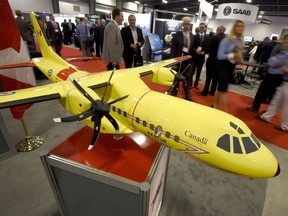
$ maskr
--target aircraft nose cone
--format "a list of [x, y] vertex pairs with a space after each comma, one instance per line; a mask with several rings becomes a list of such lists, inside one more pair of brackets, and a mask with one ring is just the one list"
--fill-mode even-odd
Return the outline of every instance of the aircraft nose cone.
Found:
[[280, 167], [279, 163], [278, 162], [278, 166], [276, 174], [275, 173], [274, 177], [279, 175], [281, 170]]

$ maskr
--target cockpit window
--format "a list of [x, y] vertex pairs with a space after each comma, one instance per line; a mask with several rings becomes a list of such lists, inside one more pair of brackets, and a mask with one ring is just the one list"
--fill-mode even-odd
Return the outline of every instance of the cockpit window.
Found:
[[253, 140], [257, 145], [260, 150], [261, 144], [258, 139], [257, 139], [253, 133], [251, 133], [251, 136]]
[[[230, 122], [230, 126], [238, 132], [239, 136], [233, 136], [233, 138], [230, 143], [230, 136], [229, 134], [225, 134], [221, 137], [218, 139], [217, 146], [218, 147], [225, 151], [230, 152], [231, 152], [231, 148], [233, 148], [233, 153], [236, 154], [242, 154], [246, 152], [246, 154], [256, 151], [261, 148], [261, 144], [259, 141], [252, 132], [249, 138], [237, 124]], [[241, 136], [245, 135], [245, 137]]]
[[250, 153], [258, 150], [257, 146], [254, 144], [250, 138], [251, 137], [242, 137], [242, 141], [246, 152], [248, 154]]
[[228, 152], [230, 152], [230, 136], [228, 134], [224, 134], [221, 138], [218, 139], [217, 146], [222, 149]]
[[236, 154], [242, 154], [242, 151], [239, 139], [238, 137], [233, 137], [234, 152]]
[[236, 130], [237, 129], [237, 125], [232, 122], [230, 122], [230, 126], [234, 128]]
[[244, 134], [244, 131], [239, 127], [238, 126], [237, 132], [240, 134]]

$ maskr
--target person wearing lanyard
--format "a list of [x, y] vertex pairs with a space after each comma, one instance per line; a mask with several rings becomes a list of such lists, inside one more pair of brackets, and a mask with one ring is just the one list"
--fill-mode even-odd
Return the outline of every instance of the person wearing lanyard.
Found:
[[[173, 37], [171, 43], [171, 56], [172, 58], [179, 57], [192, 54], [192, 48], [193, 50], [194, 37], [189, 29], [189, 28], [191, 24], [191, 18], [189, 17], [183, 17], [182, 20], [182, 31], [178, 31]], [[191, 101], [192, 101], [187, 83], [187, 81], [191, 76], [191, 74], [189, 74], [190, 70], [190, 61], [188, 60], [181, 63], [179, 64], [181, 65], [173, 68], [185, 76], [186, 80], [183, 84], [183, 88], [185, 93], [185, 99]], [[171, 95], [172, 95], [176, 96], [179, 88], [179, 84], [177, 83], [174, 90], [172, 90]]]
[[55, 21], [55, 18], [53, 14], [50, 14], [49, 17], [50, 21], [47, 22], [47, 28], [46, 32], [48, 40], [51, 44], [51, 45], [54, 49], [56, 53], [60, 56], [61, 56], [60, 52], [62, 47], [62, 33], [58, 22]]
[[[144, 42], [144, 39], [141, 28], [136, 27], [136, 18], [133, 14], [128, 17], [129, 26], [123, 27], [121, 30], [121, 34], [124, 46], [123, 58], [125, 63], [125, 68], [132, 68], [132, 64], [136, 68], [138, 60], [141, 58], [141, 49], [139, 49], [143, 46]], [[133, 63], [134, 60], [134, 65]]]

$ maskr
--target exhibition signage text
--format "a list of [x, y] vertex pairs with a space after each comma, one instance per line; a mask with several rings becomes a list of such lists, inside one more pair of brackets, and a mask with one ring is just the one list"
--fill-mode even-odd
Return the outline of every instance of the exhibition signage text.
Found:
[[258, 12], [259, 8], [256, 6], [248, 4], [232, 3], [228, 4], [221, 4], [219, 5], [217, 14], [216, 19], [225, 19], [232, 20], [239, 19], [243, 21], [253, 22], [254, 23], [256, 19]]

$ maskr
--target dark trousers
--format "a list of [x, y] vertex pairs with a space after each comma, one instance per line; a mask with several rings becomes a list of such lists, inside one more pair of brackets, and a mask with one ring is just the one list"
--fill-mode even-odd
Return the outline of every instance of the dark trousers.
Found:
[[71, 41], [70, 43], [71, 37], [69, 41], [69, 35], [69, 34], [70, 33], [66, 32], [62, 34], [64, 34], [64, 41], [63, 41], [65, 45], [67, 45], [71, 43]]
[[269, 103], [274, 95], [276, 91], [276, 88], [281, 85], [282, 81], [283, 81], [282, 76], [283, 75], [275, 75], [267, 73], [264, 79], [261, 83], [258, 89], [255, 97], [253, 103], [253, 107], [259, 110], [261, 103]]
[[96, 56], [99, 57], [100, 57], [100, 46], [99, 41], [95, 41], [95, 48]]
[[62, 41], [60, 40], [56, 40], [51, 43], [51, 44], [54, 48], [56, 53], [60, 56], [61, 56], [60, 52], [62, 47]]
[[[212, 95], [214, 95], [217, 88], [218, 81], [217, 70], [217, 62], [212, 60], [208, 60], [210, 59], [208, 57], [206, 64], [206, 77], [205, 86], [202, 92], [204, 94], [208, 94], [208, 92]], [[209, 92], [209, 88], [210, 86], [210, 91]], [[212, 81], [212, 85], [211, 82], [211, 80]], [[211, 88], [210, 85], [210, 83], [211, 84]]]
[[193, 61], [191, 65], [191, 71], [189, 75], [190, 76], [188, 80], [188, 85], [191, 86], [193, 85], [193, 77], [195, 73], [196, 70], [196, 76], [194, 84], [194, 88], [196, 86], [198, 86], [201, 73], [204, 62], [202, 61]]
[[141, 56], [137, 56], [136, 54], [132, 54], [128, 56], [129, 55], [127, 55], [123, 57], [125, 65], [125, 68], [132, 68], [132, 66], [135, 67], [141, 66], [144, 64], [141, 64], [140, 60], [142, 59]]
[[[183, 74], [186, 79], [186, 80], [182, 81], [177, 80], [175, 75], [175, 78], [171, 88], [167, 91], [171, 90], [170, 93], [172, 95], [176, 97], [179, 89], [179, 83], [182, 82], [183, 87], [185, 95], [185, 99], [191, 100], [191, 97], [189, 92], [189, 88], [187, 83], [187, 76], [189, 76], [190, 68], [190, 64], [189, 60], [182, 62], [180, 71], [179, 69], [177, 73]], [[180, 67], [180, 63], [178, 66], [178, 68], [179, 68]], [[185, 73], [184, 71], [185, 69]]]

